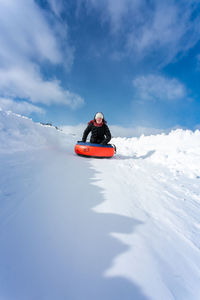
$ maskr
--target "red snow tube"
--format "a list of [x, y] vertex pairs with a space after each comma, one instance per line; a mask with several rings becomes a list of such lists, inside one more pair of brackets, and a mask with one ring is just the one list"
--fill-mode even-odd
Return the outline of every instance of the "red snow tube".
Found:
[[75, 150], [76, 154], [83, 156], [101, 158], [108, 158], [112, 157], [115, 153], [116, 152], [116, 148], [114, 145], [108, 144], [107, 145], [95, 144], [91, 143], [77, 142], [77, 144], [75, 146]]

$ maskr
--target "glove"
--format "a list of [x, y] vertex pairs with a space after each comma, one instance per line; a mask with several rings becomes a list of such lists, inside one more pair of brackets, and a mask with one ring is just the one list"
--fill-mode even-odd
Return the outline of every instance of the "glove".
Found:
[[106, 145], [107, 143], [105, 140], [101, 142], [101, 145]]

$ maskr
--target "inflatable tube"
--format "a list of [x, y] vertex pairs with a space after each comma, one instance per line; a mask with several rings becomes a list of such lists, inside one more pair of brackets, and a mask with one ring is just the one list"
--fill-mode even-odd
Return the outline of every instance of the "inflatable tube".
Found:
[[109, 158], [113, 156], [115, 154], [116, 148], [114, 145], [108, 144], [106, 145], [96, 144], [85, 142], [87, 143], [81, 142], [77, 142], [77, 143], [75, 146], [75, 150], [76, 154], [83, 156], [99, 158]]

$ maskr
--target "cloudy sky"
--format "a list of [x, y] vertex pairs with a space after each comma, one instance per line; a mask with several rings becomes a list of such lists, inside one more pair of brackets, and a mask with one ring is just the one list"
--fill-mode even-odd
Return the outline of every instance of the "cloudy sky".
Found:
[[110, 124], [128, 127], [138, 126], [164, 129], [179, 126], [194, 129], [200, 127], [200, 20], [200, 0], [170, 0], [166, 1], [152, 0], [47, 0], [0, 0], [0, 108], [32, 117], [34, 121], [51, 122], [56, 125], [75, 125], [81, 123], [85, 123], [91, 119], [96, 111], [102, 111]]

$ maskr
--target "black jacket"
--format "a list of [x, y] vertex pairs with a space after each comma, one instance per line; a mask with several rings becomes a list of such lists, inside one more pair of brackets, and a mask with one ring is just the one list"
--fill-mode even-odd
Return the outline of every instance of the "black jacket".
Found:
[[83, 134], [82, 142], [86, 142], [87, 137], [90, 132], [91, 132], [90, 142], [93, 143], [103, 144], [107, 144], [111, 139], [111, 135], [110, 131], [108, 127], [104, 122], [103, 125], [99, 127], [95, 126], [94, 121], [90, 121], [88, 124], [88, 125]]

